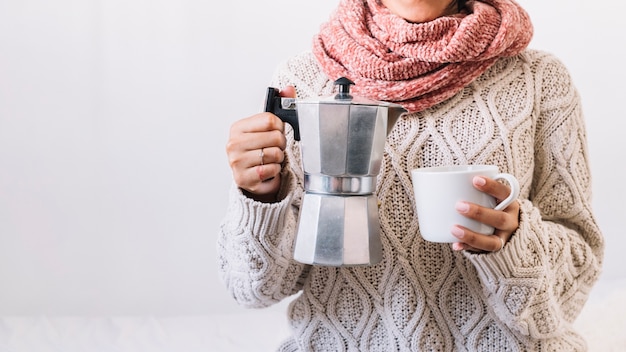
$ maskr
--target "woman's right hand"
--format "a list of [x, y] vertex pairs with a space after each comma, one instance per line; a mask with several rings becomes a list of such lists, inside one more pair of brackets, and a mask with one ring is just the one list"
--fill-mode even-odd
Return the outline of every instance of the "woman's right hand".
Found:
[[[264, 202], [274, 202], [281, 185], [281, 179], [280, 174], [286, 146], [286, 139], [284, 133], [284, 123], [274, 114], [267, 112], [263, 112], [238, 121], [231, 126], [229, 139], [226, 146], [226, 150], [235, 183], [243, 190], [246, 195], [256, 200]], [[283, 97], [295, 97], [295, 87], [288, 86], [279, 93]]]

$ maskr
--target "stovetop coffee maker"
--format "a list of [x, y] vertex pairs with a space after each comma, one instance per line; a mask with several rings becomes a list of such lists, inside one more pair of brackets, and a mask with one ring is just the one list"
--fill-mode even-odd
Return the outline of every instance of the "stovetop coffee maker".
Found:
[[378, 211], [378, 201], [374, 193], [384, 151], [386, 137], [401, 114], [407, 111], [400, 105], [357, 97], [350, 94], [350, 87], [355, 83], [343, 77], [334, 82], [339, 87], [337, 95], [312, 99], [280, 98], [278, 89], [270, 87], [267, 94], [265, 110], [273, 113], [293, 127], [295, 140], [300, 142], [305, 191], [299, 215], [297, 234], [294, 251], [294, 259], [305, 264], [337, 266], [372, 265], [382, 260], [382, 249]]

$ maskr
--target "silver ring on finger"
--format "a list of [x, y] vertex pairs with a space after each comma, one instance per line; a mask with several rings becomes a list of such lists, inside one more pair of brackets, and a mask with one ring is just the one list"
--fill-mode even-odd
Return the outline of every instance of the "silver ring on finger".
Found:
[[260, 165], [264, 165], [264, 148], [261, 148], [260, 151], [260, 157], [261, 161]]

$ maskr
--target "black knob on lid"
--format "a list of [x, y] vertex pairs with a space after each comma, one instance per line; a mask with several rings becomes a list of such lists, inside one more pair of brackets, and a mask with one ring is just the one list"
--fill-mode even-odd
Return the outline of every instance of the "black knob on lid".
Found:
[[348, 93], [350, 93], [350, 86], [355, 84], [352, 81], [345, 77], [341, 77], [334, 82], [335, 85], [339, 86], [339, 91], [337, 95], [336, 93], [335, 99], [342, 100], [350, 100], [354, 97]]

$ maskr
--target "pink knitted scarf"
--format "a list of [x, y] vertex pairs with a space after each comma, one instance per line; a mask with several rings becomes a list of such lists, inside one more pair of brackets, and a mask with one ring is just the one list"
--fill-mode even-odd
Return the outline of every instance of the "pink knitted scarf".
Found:
[[438, 18], [432, 21], [423, 23], [411, 23], [392, 13], [376, 0], [342, 0], [338, 8], [327, 23], [323, 24], [313, 43], [313, 51], [323, 70], [332, 80], [344, 76], [355, 82], [354, 93], [372, 99], [399, 103], [411, 112], [423, 110], [451, 97], [490, 67], [500, 57], [514, 56], [526, 48], [532, 38], [532, 26], [528, 15], [514, 0], [478, 0], [468, 2], [466, 13]]

